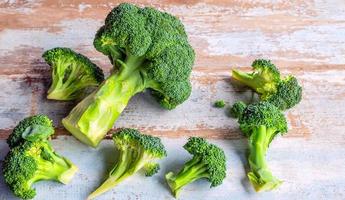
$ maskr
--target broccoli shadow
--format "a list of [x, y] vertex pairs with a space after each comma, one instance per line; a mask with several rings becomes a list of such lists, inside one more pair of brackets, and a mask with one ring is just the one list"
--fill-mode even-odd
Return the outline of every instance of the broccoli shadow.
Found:
[[[252, 186], [249, 181], [247, 175], [247, 174], [250, 170], [249, 166], [248, 159], [247, 159], [249, 155], [248, 142], [246, 138], [242, 139], [236, 141], [238, 142], [236, 146], [240, 146], [237, 148], [236, 148], [235, 152], [238, 156], [239, 157], [242, 164], [244, 174], [246, 175], [241, 179], [241, 183], [246, 193], [251, 194], [253, 194]], [[243, 147], [244, 145], [245, 149], [239, 147]]]

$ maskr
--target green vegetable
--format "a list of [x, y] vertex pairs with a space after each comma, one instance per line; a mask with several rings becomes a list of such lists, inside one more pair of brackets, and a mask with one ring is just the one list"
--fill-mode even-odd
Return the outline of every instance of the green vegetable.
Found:
[[226, 104], [225, 104], [224, 100], [218, 100], [214, 103], [214, 107], [218, 108], [222, 108], [225, 107]]
[[252, 65], [254, 71], [250, 73], [246, 73], [238, 70], [232, 70], [232, 77], [243, 84], [251, 88], [260, 95], [261, 100], [267, 101], [271, 103], [280, 109], [285, 110], [291, 108], [296, 105], [301, 101], [302, 95], [302, 89], [298, 82], [296, 78], [292, 76], [288, 76], [284, 78], [281, 78], [280, 73], [276, 66], [268, 60], [259, 59], [254, 61]]
[[73, 100], [79, 98], [85, 94], [85, 90], [88, 88], [100, 85], [104, 79], [104, 75], [102, 70], [98, 66], [93, 63], [86, 57], [73, 51], [68, 48], [64, 48], [58, 47], [46, 51], [42, 56], [45, 60], [52, 68], [52, 82], [51, 86], [48, 91], [47, 99], [64, 100]]
[[174, 196], [177, 197], [182, 187], [191, 183], [199, 179], [205, 178], [211, 183], [211, 187], [214, 187], [220, 185], [226, 176], [226, 158], [223, 150], [215, 145], [208, 143], [205, 139], [197, 137], [191, 137], [184, 147], [189, 153], [193, 155], [192, 159], [185, 163], [181, 171], [176, 174], [170, 172], [166, 174], [166, 179], [171, 190]]
[[149, 163], [144, 166], [145, 174], [145, 175], [149, 177], [154, 175], [154, 174], [158, 173], [158, 172], [160, 169], [160, 165], [157, 163]]
[[244, 102], [240, 101], [238, 101], [234, 103], [230, 110], [230, 115], [235, 118], [239, 118], [240, 117], [247, 106]]
[[26, 118], [19, 122], [7, 139], [7, 142], [10, 148], [12, 148], [18, 145], [27, 140], [33, 140], [31, 141], [42, 139], [47, 139], [54, 133], [54, 129], [52, 125], [52, 122], [47, 116], [43, 115], [34, 115], [36, 116], [31, 116]]
[[240, 125], [240, 128], [245, 135], [249, 138], [249, 155], [248, 159], [251, 171], [247, 174], [250, 181], [256, 191], [263, 191], [272, 190], [278, 187], [282, 182], [273, 176], [269, 168], [265, 159], [266, 154], [269, 146], [271, 142], [278, 134], [282, 134], [287, 132], [287, 124], [286, 119], [279, 109], [270, 103], [268, 102], [261, 102], [249, 105], [244, 109], [244, 110], [238, 121]]
[[189, 78], [194, 60], [195, 55], [193, 50], [189, 43], [183, 24], [175, 17], [167, 13], [161, 12], [153, 8], [140, 8], [134, 5], [126, 3], [122, 3], [111, 11], [106, 18], [105, 25], [100, 28], [97, 33], [94, 41], [94, 45], [97, 50], [109, 57], [113, 67], [112, 73], [95, 92], [91, 94], [78, 104], [62, 122], [66, 129], [81, 141], [91, 146], [96, 147], [106, 134], [112, 127], [114, 123], [127, 105], [129, 100], [136, 94], [142, 92], [148, 88], [161, 106], [167, 109], [173, 109], [178, 105], [187, 100], [191, 92], [191, 84]]
[[132, 129], [123, 129], [116, 133], [113, 134], [113, 140], [119, 152], [118, 160], [114, 168], [110, 171], [109, 176], [99, 188], [89, 195], [88, 199], [92, 199], [111, 189], [127, 178], [131, 176], [141, 169], [143, 168], [148, 174], [146, 175], [153, 175], [153, 173], [157, 172], [159, 168], [158, 164], [154, 164], [155, 160], [164, 158], [167, 155], [164, 147], [159, 138], [147, 135], [141, 134], [138, 130]]
[[[73, 177], [76, 171], [78, 170], [76, 166], [67, 159], [57, 154], [53, 149], [48, 140], [52, 132], [51, 120], [47, 117], [43, 115], [39, 115], [30, 117], [23, 120], [17, 125], [10, 137], [13, 139], [8, 140], [11, 148], [4, 160], [3, 165], [3, 173], [5, 182], [17, 197], [24, 199], [31, 199], [35, 197], [37, 191], [31, 186], [36, 182], [44, 180], [52, 180], [67, 184]], [[28, 129], [32, 130], [40, 130], [37, 132], [33, 131], [28, 135], [33, 137], [19, 137], [21, 136], [20, 132], [25, 133]], [[36, 124], [39, 127], [46, 127], [44, 128], [36, 128]], [[30, 129], [30, 127], [35, 127], [35, 128]]]

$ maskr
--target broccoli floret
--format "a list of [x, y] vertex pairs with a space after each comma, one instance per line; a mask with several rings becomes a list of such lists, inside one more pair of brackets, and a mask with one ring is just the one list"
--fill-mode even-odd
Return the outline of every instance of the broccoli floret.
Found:
[[78, 169], [70, 161], [54, 152], [49, 142], [40, 140], [42, 141], [26, 141], [19, 145], [11, 149], [7, 156], [5, 158], [3, 165], [3, 169], [4, 179], [6, 183], [16, 196], [25, 199], [32, 199], [36, 194], [36, 190], [31, 186], [36, 182], [43, 180], [52, 180], [67, 184], [71, 180]]
[[252, 67], [254, 71], [250, 73], [246, 73], [238, 70], [232, 70], [232, 77], [243, 84], [251, 88], [260, 95], [261, 100], [266, 100], [268, 101], [280, 109], [283, 110], [289, 109], [299, 103], [302, 97], [302, 88], [298, 83], [296, 78], [292, 76], [288, 76], [284, 78], [281, 78], [280, 73], [276, 66], [267, 60], [260, 59], [253, 62]]
[[216, 102], [215, 100], [214, 107], [219, 108], [224, 108], [225, 106], [226, 105], [224, 100], [217, 100]]
[[80, 54], [75, 52], [68, 48], [57, 47], [46, 51], [42, 56], [45, 60], [52, 68], [52, 83], [47, 93], [48, 93], [47, 98], [49, 99], [62, 100], [73, 100], [79, 98], [84, 95], [87, 88], [97, 86], [101, 84], [104, 79], [104, 75], [102, 70], [98, 66], [93, 63], [86, 57]]
[[157, 163], [149, 163], [144, 166], [145, 174], [147, 176], [152, 176], [157, 173], [158, 173], [158, 172], [160, 169], [160, 165]]
[[91, 94], [78, 104], [62, 122], [66, 129], [83, 142], [94, 147], [98, 145], [100, 141], [112, 127], [114, 123], [127, 105], [132, 96], [148, 88], [163, 108], [172, 109], [187, 100], [191, 92], [191, 84], [189, 79], [194, 61], [195, 54], [193, 49], [190, 45], [183, 25], [179, 19], [167, 13], [161, 12], [153, 8], [140, 8], [134, 5], [127, 3], [122, 3], [111, 11], [106, 18], [105, 23], [98, 31], [94, 40], [94, 45], [96, 49], [109, 57], [113, 66], [112, 73], [98, 89], [98, 90]]
[[265, 100], [278, 107], [279, 109], [284, 110], [291, 108], [296, 105], [301, 101], [302, 95], [302, 88], [298, 83], [297, 79], [292, 76], [288, 76], [285, 78], [278, 84], [276, 92], [261, 99]]
[[240, 128], [245, 135], [249, 138], [249, 155], [248, 160], [251, 171], [247, 175], [251, 183], [256, 191], [265, 191], [274, 189], [278, 187], [282, 182], [272, 175], [271, 171], [268, 167], [265, 157], [266, 153], [271, 142], [279, 133], [282, 134], [287, 132], [287, 124], [286, 119], [279, 109], [273, 105], [268, 102], [263, 101], [258, 103], [252, 104], [247, 106], [244, 110], [238, 121], [240, 125]]
[[7, 142], [10, 148], [12, 148], [22, 143], [23, 141], [28, 140], [32, 141], [37, 140], [43, 140], [48, 139], [53, 133], [54, 135], [54, 129], [52, 125], [52, 122], [47, 116], [43, 115], [34, 115], [36, 116], [31, 116], [26, 118], [19, 122], [17, 126], [15, 127], [10, 135], [7, 139]]
[[240, 101], [237, 101], [237, 103], [236, 101], [230, 109], [230, 115], [234, 118], [239, 118], [242, 114], [244, 110], [247, 106], [244, 102]]
[[[152, 164], [155, 160], [164, 158], [167, 154], [164, 146], [159, 138], [143, 134], [141, 134], [138, 130], [132, 129], [123, 129], [118, 132], [113, 134], [113, 140], [119, 152], [118, 160], [114, 168], [110, 171], [109, 176], [101, 186], [97, 188], [94, 192], [89, 195], [88, 199], [92, 199], [111, 189], [127, 178], [131, 176], [141, 169], [147, 169], [147, 167]], [[153, 170], [158, 170], [157, 166], [150, 169], [154, 171], [148, 171], [151, 173], [156, 172]]]
[[166, 174], [166, 179], [171, 190], [174, 196], [177, 197], [182, 187], [189, 184], [194, 181], [204, 178], [208, 180], [211, 184], [211, 188], [220, 185], [226, 176], [226, 158], [223, 150], [215, 145], [208, 143], [205, 139], [198, 137], [191, 137], [184, 147], [189, 153], [193, 155], [192, 159], [185, 163], [181, 171], [176, 174], [170, 172]]

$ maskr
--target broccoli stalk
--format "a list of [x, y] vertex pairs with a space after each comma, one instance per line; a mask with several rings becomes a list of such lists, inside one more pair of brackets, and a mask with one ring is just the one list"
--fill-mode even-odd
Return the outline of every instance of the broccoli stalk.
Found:
[[267, 165], [265, 157], [270, 141], [276, 134], [276, 129], [266, 128], [266, 126], [260, 126], [254, 129], [251, 134], [249, 140], [249, 155], [248, 159], [251, 170], [247, 175], [251, 183], [256, 191], [265, 191], [274, 189], [278, 187], [282, 182], [282, 181], [273, 176], [270, 170]]
[[187, 151], [193, 155], [193, 158], [184, 164], [183, 168], [176, 174], [170, 172], [166, 174], [166, 179], [169, 186], [174, 196], [177, 197], [182, 187], [183, 187], [199, 179], [204, 178], [211, 182], [211, 187], [217, 186], [221, 184], [226, 175], [226, 159], [223, 150], [213, 144], [209, 144], [206, 140], [198, 137], [191, 137], [184, 147]]
[[[157, 164], [152, 165], [155, 160], [160, 159], [166, 156], [166, 152], [164, 147], [159, 138], [147, 135], [141, 134], [138, 130], [132, 129], [123, 129], [117, 133], [113, 133], [113, 140], [119, 152], [118, 160], [114, 168], [110, 171], [109, 176], [106, 181], [93, 192], [89, 195], [88, 199], [92, 199], [98, 196], [114, 187], [123, 181], [127, 178], [131, 176], [141, 169], [145, 169], [145, 171], [150, 173], [150, 176], [157, 172], [159, 169], [159, 165]], [[150, 167], [149, 171], [146, 171], [149, 169], [146, 167]], [[155, 168], [150, 168], [153, 166]]]
[[244, 110], [242, 114], [239, 119], [240, 128], [243, 132], [249, 139], [249, 156], [248, 158], [250, 169], [251, 170], [247, 175], [251, 183], [256, 191], [265, 191], [272, 190], [278, 187], [282, 182], [272, 175], [271, 171], [268, 167], [265, 157], [270, 143], [279, 133], [283, 133], [287, 132], [287, 123], [285, 118], [278, 108], [268, 102], [260, 102], [254, 104], [248, 105]]
[[97, 33], [94, 40], [94, 45], [96, 49], [109, 57], [113, 67], [112, 73], [95, 92], [92, 93], [77, 105], [62, 122], [66, 129], [81, 141], [91, 146], [96, 147], [112, 126], [127, 105], [132, 96], [147, 89], [151, 91], [153, 95], [163, 108], [172, 109], [187, 100], [191, 92], [191, 85], [189, 78], [194, 60], [194, 51], [190, 45], [182, 23], [175, 17], [152, 8], [140, 8], [134, 5], [126, 3], [122, 3], [111, 11], [108, 15], [105, 21], [105, 25], [100, 28]]
[[232, 72], [232, 77], [236, 80], [252, 89], [260, 95], [260, 99], [271, 103], [280, 109], [285, 110], [291, 108], [297, 104], [301, 101], [302, 93], [302, 89], [298, 82], [296, 78], [292, 76], [288, 76], [284, 78], [281, 78], [280, 73], [276, 66], [268, 60], [258, 59], [253, 62], [252, 67], [254, 71], [250, 73], [248, 73], [233, 69]]
[[93, 63], [86, 57], [73, 51], [68, 48], [64, 48], [58, 47], [46, 51], [42, 56], [45, 60], [52, 68], [52, 83], [47, 93], [48, 93], [47, 98], [49, 99], [62, 100], [73, 100], [78, 98], [85, 94], [86, 89], [92, 87], [98, 86], [104, 79], [104, 76], [102, 71], [98, 66]]

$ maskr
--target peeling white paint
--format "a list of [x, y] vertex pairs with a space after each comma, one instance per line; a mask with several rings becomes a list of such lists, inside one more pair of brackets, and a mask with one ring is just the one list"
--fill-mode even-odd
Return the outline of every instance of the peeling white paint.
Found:
[[93, 7], [89, 4], [83, 3], [81, 3], [81, 5], [80, 3], [78, 7], [79, 11], [79, 12], [83, 12], [85, 9]]

